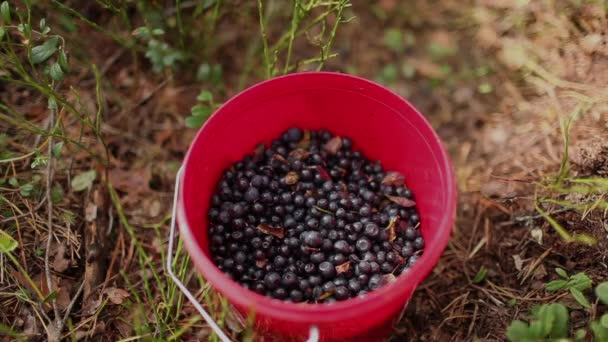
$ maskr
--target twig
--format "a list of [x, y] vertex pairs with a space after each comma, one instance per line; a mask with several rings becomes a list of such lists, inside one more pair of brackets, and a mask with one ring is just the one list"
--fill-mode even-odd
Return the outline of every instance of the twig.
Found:
[[[53, 137], [51, 134], [48, 138], [48, 157], [46, 187], [47, 211], [47, 223], [48, 235], [45, 254], [44, 263], [47, 286], [49, 293], [52, 291], [52, 278], [49, 264], [49, 260], [51, 241], [53, 234], [53, 224], [52, 220], [53, 202], [51, 198], [51, 192], [53, 173], [53, 155], [52, 151], [53, 141]], [[59, 320], [60, 314], [55, 298], [51, 302], [55, 316], [55, 320]], [[50, 114], [49, 127], [53, 128], [54, 124], [55, 114], [56, 114], [54, 109], [50, 109]]]
[[76, 293], [67, 307], [62, 320], [61, 323], [62, 327], [65, 324], [68, 318], [70, 313], [78, 298], [82, 292], [83, 291], [85, 283], [83, 279], [79, 288]]
[[[498, 227], [502, 227], [512, 225], [518, 223], [534, 220], [539, 219], [545, 217], [542, 215], [538, 214], [536, 215], [532, 215], [515, 217], [513, 220], [502, 222], [497, 224]], [[562, 208], [549, 213], [547, 214], [550, 215], [569, 211], [573, 210], [570, 208]]]

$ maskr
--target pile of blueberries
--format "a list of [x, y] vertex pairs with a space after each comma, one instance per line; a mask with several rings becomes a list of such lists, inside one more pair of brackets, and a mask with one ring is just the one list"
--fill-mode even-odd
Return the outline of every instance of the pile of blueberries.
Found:
[[406, 187], [403, 176], [396, 172], [385, 172], [379, 162], [372, 162], [365, 158], [360, 151], [353, 150], [350, 138], [334, 136], [326, 130], [306, 131], [292, 127], [268, 147], [262, 143], [250, 154], [224, 171], [208, 212], [210, 247], [214, 263], [226, 274], [244, 287], [266, 296], [296, 302], [329, 303], [363, 295], [382, 286], [410, 268], [418, 260], [425, 243], [419, 229], [419, 217], [411, 190]]

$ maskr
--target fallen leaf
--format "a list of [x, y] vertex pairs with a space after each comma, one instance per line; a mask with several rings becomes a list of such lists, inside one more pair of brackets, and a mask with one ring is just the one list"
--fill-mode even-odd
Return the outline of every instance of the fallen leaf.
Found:
[[302, 148], [297, 148], [289, 153], [289, 157], [293, 158], [297, 160], [304, 160], [309, 157], [311, 153]]
[[404, 176], [400, 173], [395, 171], [391, 171], [386, 173], [386, 175], [382, 181], [382, 184], [386, 185], [401, 186], [404, 184]]
[[394, 274], [390, 273], [386, 274], [385, 273], [382, 277], [382, 283], [383, 285], [389, 283], [396, 281], [396, 277]]
[[289, 171], [284, 178], [285, 185], [286, 184], [291, 185], [296, 184], [299, 180], [299, 176], [297, 172], [295, 171]]
[[104, 290], [104, 292], [108, 297], [109, 301], [114, 304], [118, 305], [122, 304], [127, 297], [129, 297], [129, 292], [123, 289], [118, 288], [114, 287], [109, 287]]
[[533, 228], [530, 232], [531, 237], [540, 245], [542, 245], [543, 241], [543, 233], [542, 229], [538, 228]]
[[159, 215], [161, 211], [161, 204], [159, 200], [154, 200], [150, 206], [148, 211], [149, 217], [155, 217]]
[[274, 154], [273, 153], [272, 158], [277, 160], [285, 164], [288, 164], [288, 162], [282, 155], [278, 154]]
[[124, 169], [114, 169], [109, 172], [109, 180], [113, 186], [115, 188], [126, 193], [132, 194], [145, 193], [150, 191], [149, 184], [151, 177], [150, 172], [148, 168], [141, 168], [139, 169], [132, 169], [128, 170]]
[[330, 291], [328, 291], [319, 296], [318, 300], [323, 300], [331, 296], [336, 291], [334, 290]]
[[281, 239], [285, 237], [285, 229], [281, 227], [274, 227], [264, 223], [262, 224], [261, 224], [256, 227], [257, 229], [265, 234], [271, 235]]
[[85, 208], [85, 220], [88, 222], [93, 222], [97, 217], [97, 207], [94, 203], [90, 202], [89, 202]]
[[521, 272], [523, 268], [523, 259], [518, 255], [513, 255], [512, 257], [514, 260], [515, 267], [517, 270]]
[[416, 204], [414, 201], [404, 197], [394, 196], [386, 196], [389, 200], [401, 206], [406, 207], [412, 207], [416, 205]]
[[396, 238], [396, 230], [395, 228], [397, 224], [398, 220], [398, 216], [394, 216], [392, 217], [391, 217], [388, 225], [385, 229], [389, 231], [389, 241], [394, 241]]
[[298, 147], [300, 148], [307, 149], [310, 145], [310, 131], [306, 130], [304, 130], [302, 139], [298, 142]]
[[335, 155], [342, 147], [343, 143], [342, 144], [342, 140], [340, 137], [336, 136], [337, 137], [334, 137], [324, 144], [323, 149], [331, 155]]
[[264, 153], [266, 148], [266, 145], [263, 143], [261, 143], [257, 145], [254, 151], [253, 157], [254, 156], [253, 160], [255, 161], [259, 161], [260, 160], [264, 157]]
[[514, 182], [511, 182], [499, 180], [491, 180], [481, 186], [480, 190], [481, 194], [488, 198], [493, 199], [507, 199], [512, 198], [517, 196], [517, 192], [515, 190], [515, 186]]
[[53, 262], [53, 269], [57, 272], [61, 273], [68, 269], [70, 264], [70, 260], [65, 257], [66, 247], [64, 243], [60, 243], [62, 244], [59, 244], [56, 250]]
[[350, 269], [350, 261], [348, 261], [335, 267], [336, 271], [337, 274], [341, 274], [349, 271]]
[[79, 174], [72, 179], [71, 184], [72, 189], [77, 192], [82, 191], [90, 187], [96, 178], [96, 171], [94, 170], [90, 170]]

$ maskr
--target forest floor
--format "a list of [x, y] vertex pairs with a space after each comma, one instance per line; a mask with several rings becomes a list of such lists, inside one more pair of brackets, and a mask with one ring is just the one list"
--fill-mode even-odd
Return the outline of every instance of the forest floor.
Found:
[[[257, 6], [254, 2], [171, 2], [171, 7], [142, 1], [124, 8], [109, 1], [52, 3], [33, 6], [31, 26], [38, 30], [41, 16], [62, 37], [56, 54], [48, 61], [17, 65], [15, 61], [26, 57], [29, 38], [38, 42], [50, 36], [29, 36], [17, 29], [17, 20], [26, 20], [24, 4], [11, 2], [14, 25], [7, 29], [13, 43], [0, 43], [0, 339], [45, 340], [55, 338], [94, 340], [204, 340], [215, 336], [164, 273], [175, 174], [196, 131], [184, 123], [194, 105], [214, 107], [196, 98], [201, 90], [209, 90], [218, 104], [266, 77]], [[450, 0], [382, 1], [356, 2], [340, 14], [352, 20], [338, 27], [330, 50], [338, 54], [324, 62], [323, 70], [346, 72], [379, 81], [406, 98], [426, 116], [445, 142], [455, 164], [459, 194], [458, 216], [451, 241], [433, 273], [419, 286], [392, 338], [396, 341], [502, 341], [512, 320], [528, 320], [535, 305], [559, 302], [569, 308], [570, 332], [587, 327], [607, 310], [587, 289], [584, 294], [592, 301], [588, 308], [565, 291], [548, 291], [544, 285], [561, 277], [554, 270], [561, 267], [569, 274], [585, 273], [595, 285], [608, 279], [608, 185], [604, 182], [608, 176], [608, 46], [607, 3], [600, 1]], [[178, 246], [177, 271], [236, 340], [249, 336], [247, 325], [196, 273]], [[339, 14], [334, 7], [323, 20], [327, 27], [314, 26], [293, 43], [293, 61], [315, 58]], [[268, 40], [276, 43], [289, 25], [290, 7], [276, 1], [265, 9]], [[57, 77], [50, 62], [68, 50], [70, 68]], [[136, 27], [163, 27], [166, 33], [134, 33]], [[292, 70], [281, 54], [277, 69]], [[295, 68], [306, 71], [319, 63], [303, 63]]]

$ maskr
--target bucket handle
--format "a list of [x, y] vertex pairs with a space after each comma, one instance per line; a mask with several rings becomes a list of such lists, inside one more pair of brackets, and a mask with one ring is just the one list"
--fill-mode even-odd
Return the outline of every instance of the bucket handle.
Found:
[[[169, 275], [173, 282], [177, 285], [180, 290], [197, 310], [219, 338], [223, 342], [233, 342], [224, 332], [221, 327], [217, 324], [213, 318], [204, 308], [176, 275], [172, 267], [173, 259], [173, 253], [176, 228], [176, 216], [178, 193], [183, 169], [181, 166], [176, 175], [175, 187], [173, 201], [171, 223], [168, 245], [166, 264], [166, 268]], [[309, 337], [306, 342], [319, 342], [319, 327], [312, 325], [309, 332]]]

